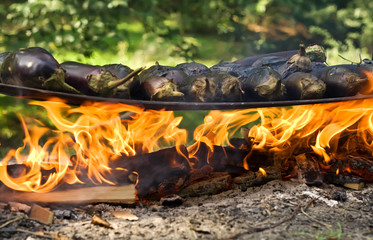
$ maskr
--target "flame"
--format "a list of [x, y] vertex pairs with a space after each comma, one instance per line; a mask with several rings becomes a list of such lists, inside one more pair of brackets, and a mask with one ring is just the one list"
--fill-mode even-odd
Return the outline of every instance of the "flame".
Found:
[[262, 168], [260, 166], [259, 171], [265, 178], [267, 175], [266, 171]]
[[[50, 191], [57, 187], [63, 180], [70, 184], [83, 182], [80, 175], [86, 172], [91, 181], [96, 184], [106, 183], [115, 184], [106, 177], [110, 174], [109, 162], [112, 156], [119, 155], [133, 156], [138, 152], [146, 153], [155, 151], [163, 147], [174, 145], [178, 146], [186, 143], [187, 130], [177, 128], [183, 118], [173, 116], [173, 112], [161, 111], [145, 111], [141, 108], [120, 104], [110, 104], [96, 103], [75, 108], [60, 102], [49, 101], [43, 102], [34, 101], [29, 104], [42, 106], [47, 110], [49, 119], [57, 129], [52, 130], [43, 126], [35, 126], [28, 130], [26, 124], [22, 121], [25, 133], [24, 145], [18, 149], [10, 151], [0, 164], [0, 180], [10, 188], [21, 191], [45, 192]], [[16, 177], [9, 176], [5, 167], [14, 158], [17, 164], [25, 164], [29, 169], [24, 175]], [[42, 179], [42, 170], [54, 169], [54, 173], [50, 174], [47, 180]], [[123, 120], [119, 117], [124, 113], [130, 113], [133, 115]], [[41, 147], [41, 142], [43, 138], [47, 139]]]
[[[129, 171], [123, 168], [110, 169], [110, 161], [117, 156], [134, 156], [138, 154], [150, 153], [167, 147], [187, 145], [187, 130], [179, 128], [183, 117], [175, 117], [172, 111], [156, 111], [123, 104], [94, 103], [73, 107], [61, 102], [51, 101], [34, 101], [29, 104], [41, 106], [46, 109], [49, 119], [54, 127], [50, 128], [38, 121], [32, 126], [28, 124], [20, 117], [25, 134], [23, 146], [10, 151], [0, 162], [0, 181], [10, 188], [21, 191], [46, 192], [53, 190], [61, 184], [87, 183], [88, 180], [95, 184], [117, 184], [109, 178], [112, 171]], [[251, 150], [268, 151], [288, 158], [305, 148], [321, 157], [326, 165], [341, 152], [341, 147], [353, 148], [353, 140], [344, 136], [356, 135], [367, 150], [372, 154], [373, 140], [373, 99], [367, 99], [342, 102], [277, 108], [263, 108], [228, 111], [212, 111], [204, 118], [204, 122], [195, 129], [193, 136], [194, 143], [187, 147], [189, 158], [197, 158], [196, 153], [203, 142], [212, 153], [215, 146], [231, 145], [230, 140], [235, 137], [244, 137], [251, 145]], [[6, 166], [13, 162], [25, 165], [27, 169], [16, 176], [8, 174]], [[249, 169], [248, 161], [250, 154], [243, 160], [244, 169]], [[141, 176], [136, 172], [132, 172], [136, 182], [141, 181]], [[262, 175], [266, 174], [262, 168]], [[43, 172], [47, 172], [47, 178]]]

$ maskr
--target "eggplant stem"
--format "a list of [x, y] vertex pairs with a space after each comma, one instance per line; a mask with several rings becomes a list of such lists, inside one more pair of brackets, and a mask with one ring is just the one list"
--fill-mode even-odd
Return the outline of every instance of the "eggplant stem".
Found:
[[301, 56], [306, 56], [306, 54], [305, 45], [303, 44], [301, 44], [299, 45], [300, 49], [299, 47], [299, 51], [298, 55]]
[[111, 89], [118, 87], [120, 85], [121, 85], [132, 78], [147, 67], [144, 67], [146, 66], [142, 67], [141, 67], [135, 70], [134, 70], [126, 76], [124, 78], [114, 81], [109, 82], [108, 84], [108, 88]]

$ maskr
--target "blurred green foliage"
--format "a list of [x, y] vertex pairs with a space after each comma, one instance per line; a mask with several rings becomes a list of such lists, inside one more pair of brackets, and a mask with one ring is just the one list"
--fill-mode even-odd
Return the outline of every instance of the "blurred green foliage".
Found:
[[[307, 44], [320, 44], [327, 49], [329, 63], [336, 63], [343, 60], [338, 56], [340, 54], [353, 61], [359, 61], [359, 53], [364, 57], [370, 57], [373, 52], [373, 1], [365, 0], [338, 1], [318, 0], [313, 1], [295, 0], [140, 0], [2, 0], [0, 4], [0, 52], [13, 50], [24, 47], [39, 46], [48, 49], [60, 62], [70, 60], [93, 64], [122, 63], [132, 67], [149, 66], [158, 60], [161, 64], [173, 65], [184, 61], [195, 60], [210, 65], [222, 60], [229, 61], [251, 55], [297, 48], [300, 42]], [[0, 95], [0, 156], [9, 149], [5, 146], [19, 145], [24, 135], [17, 113], [48, 122], [44, 112], [36, 107], [28, 105], [26, 101]], [[206, 111], [192, 113], [178, 112], [174, 113], [185, 118], [180, 127], [193, 128], [203, 121]]]
[[[364, 52], [373, 52], [373, 2], [366, 0], [338, 1], [318, 0], [314, 1], [294, 0], [185, 0], [67, 0], [19, 0], [15, 1], [5, 0], [0, 3], [0, 17], [2, 33], [0, 40], [3, 51], [29, 46], [41, 46], [53, 52], [67, 51], [76, 52], [86, 57], [92, 55], [95, 51], [117, 53], [123, 44], [128, 44], [126, 50], [134, 52], [143, 40], [149, 45], [156, 45], [160, 41], [172, 42], [172, 53], [188, 60], [198, 58], [203, 50], [197, 36], [212, 36], [218, 40], [229, 42], [245, 43], [245, 46], [238, 44], [242, 51], [239, 57], [251, 54], [296, 48], [300, 42], [320, 44], [327, 48], [337, 48], [342, 51], [351, 48], [360, 49]], [[134, 32], [140, 36], [140, 41], [131, 37]]]

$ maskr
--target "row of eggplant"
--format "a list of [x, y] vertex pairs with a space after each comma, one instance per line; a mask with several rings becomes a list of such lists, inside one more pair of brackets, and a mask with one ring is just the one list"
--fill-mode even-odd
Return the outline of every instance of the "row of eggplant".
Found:
[[175, 66], [163, 66], [157, 63], [147, 69], [141, 68], [134, 70], [123, 64], [110, 64], [101, 66], [84, 64], [76, 62], [67, 62], [59, 63], [47, 50], [37, 47], [28, 48], [0, 54], [0, 81], [5, 84], [37, 88], [70, 93], [114, 98], [165, 101], [229, 102], [252, 101], [272, 101], [290, 99], [316, 99], [326, 97], [339, 97], [355, 95], [363, 90], [373, 72], [373, 65], [371, 61], [365, 60], [359, 64], [328, 66], [324, 64], [326, 59], [324, 49], [316, 45], [307, 47], [300, 45], [299, 52], [289, 51], [245, 58], [234, 62], [221, 62], [209, 68], [201, 63], [192, 62], [179, 64]]

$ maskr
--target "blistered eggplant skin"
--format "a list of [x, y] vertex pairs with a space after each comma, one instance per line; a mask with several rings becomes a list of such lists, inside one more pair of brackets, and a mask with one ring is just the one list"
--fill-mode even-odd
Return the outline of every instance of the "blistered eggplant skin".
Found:
[[137, 94], [137, 96], [141, 99], [145, 100], [166, 101], [180, 101], [184, 99], [184, 94], [178, 91], [177, 86], [177, 85], [165, 77], [154, 76], [146, 79], [141, 83], [140, 90]]
[[156, 76], [159, 77], [163, 77], [171, 70], [176, 68], [174, 67], [161, 65], [157, 62], [153, 65], [150, 67], [142, 71], [139, 76], [140, 80], [143, 81], [148, 78]]
[[287, 96], [290, 99], [302, 100], [309, 99], [318, 99], [323, 97], [325, 93], [326, 89], [326, 84], [321, 80], [309, 73], [300, 72], [296, 72], [288, 76], [283, 82], [286, 88]]
[[249, 68], [245, 71], [241, 71], [240, 79], [242, 90], [244, 91], [243, 98], [244, 101], [261, 100], [279, 100], [283, 98], [286, 92], [285, 87], [282, 83], [282, 78], [280, 74], [276, 71], [269, 67], [261, 67], [259, 68]]
[[359, 74], [356, 73], [345, 67], [339, 66], [334, 66], [332, 67], [328, 67], [321, 75], [320, 79], [325, 82], [327, 87], [326, 90], [325, 97], [336, 97], [353, 96], [357, 94], [363, 87], [368, 80], [365, 78], [361, 78]]
[[211, 102], [215, 100], [218, 93], [218, 88], [217, 84], [216, 84], [206, 76], [202, 75], [193, 75], [186, 78], [185, 78], [183, 82], [178, 85], [178, 89], [185, 95], [185, 100], [195, 102]]
[[168, 79], [178, 85], [182, 83], [188, 75], [185, 72], [180, 69], [176, 67], [159, 65], [157, 62], [156, 64], [145, 70], [141, 72], [140, 76], [139, 76], [141, 81], [143, 81], [148, 78], [157, 76], [158, 77], [164, 77]]
[[65, 70], [66, 74], [65, 80], [67, 84], [68, 84], [75, 88], [81, 92], [87, 95], [96, 95], [98, 94], [91, 90], [88, 81], [89, 76], [95, 74], [100, 74], [102, 69], [102, 67], [101, 66], [85, 64], [77, 62], [69, 61], [61, 63], [61, 67]]
[[108, 65], [103, 65], [101, 69], [109, 72], [116, 77], [120, 79], [121, 78], [123, 78], [132, 72], [133, 70], [129, 67], [125, 65], [121, 64], [106, 64]]
[[211, 71], [208, 67], [203, 64], [195, 62], [191, 62], [187, 63], [183, 63], [176, 65], [176, 68], [180, 69], [185, 72], [188, 76], [197, 75], [205, 75], [211, 72]]
[[285, 64], [288, 60], [289, 59], [277, 56], [268, 56], [259, 59], [252, 64], [252, 67], [263, 67], [267, 66], [272, 68], [273, 69], [278, 69], [281, 65]]
[[303, 44], [301, 44], [298, 53], [293, 56], [284, 64], [280, 66], [277, 70], [279, 72], [283, 79], [287, 78], [290, 74], [297, 72], [311, 72], [312, 70], [312, 63], [309, 57], [307, 56], [305, 48]]
[[242, 101], [242, 97], [243, 91], [241, 87], [241, 84], [238, 78], [229, 74], [225, 72], [215, 71], [214, 71], [209, 74], [206, 75], [207, 79], [208, 79], [213, 82], [217, 85], [217, 92], [214, 101], [220, 101], [233, 102]]
[[36, 88], [43, 88], [43, 84], [45, 80], [52, 76], [52, 74], [61, 66], [57, 61], [49, 52], [44, 49], [36, 48], [29, 48], [25, 49], [18, 50], [8, 54], [4, 59], [0, 72], [1, 72], [1, 78], [3, 83], [7, 84], [31, 87]]
[[[134, 77], [122, 84], [116, 87], [110, 91], [109, 97], [119, 98], [124, 99], [129, 99], [132, 97], [131, 94], [131, 89], [135, 84], [139, 84], [139, 77], [140, 76], [136, 75]], [[134, 71], [129, 67], [125, 65], [121, 64], [108, 64], [102, 66], [102, 70], [103, 70], [112, 74], [117, 80], [125, 78], [128, 75]]]
[[213, 72], [223, 72], [231, 74], [232, 73], [236, 72], [236, 70], [242, 68], [243, 66], [241, 64], [233, 62], [220, 62], [210, 67], [210, 70]]

